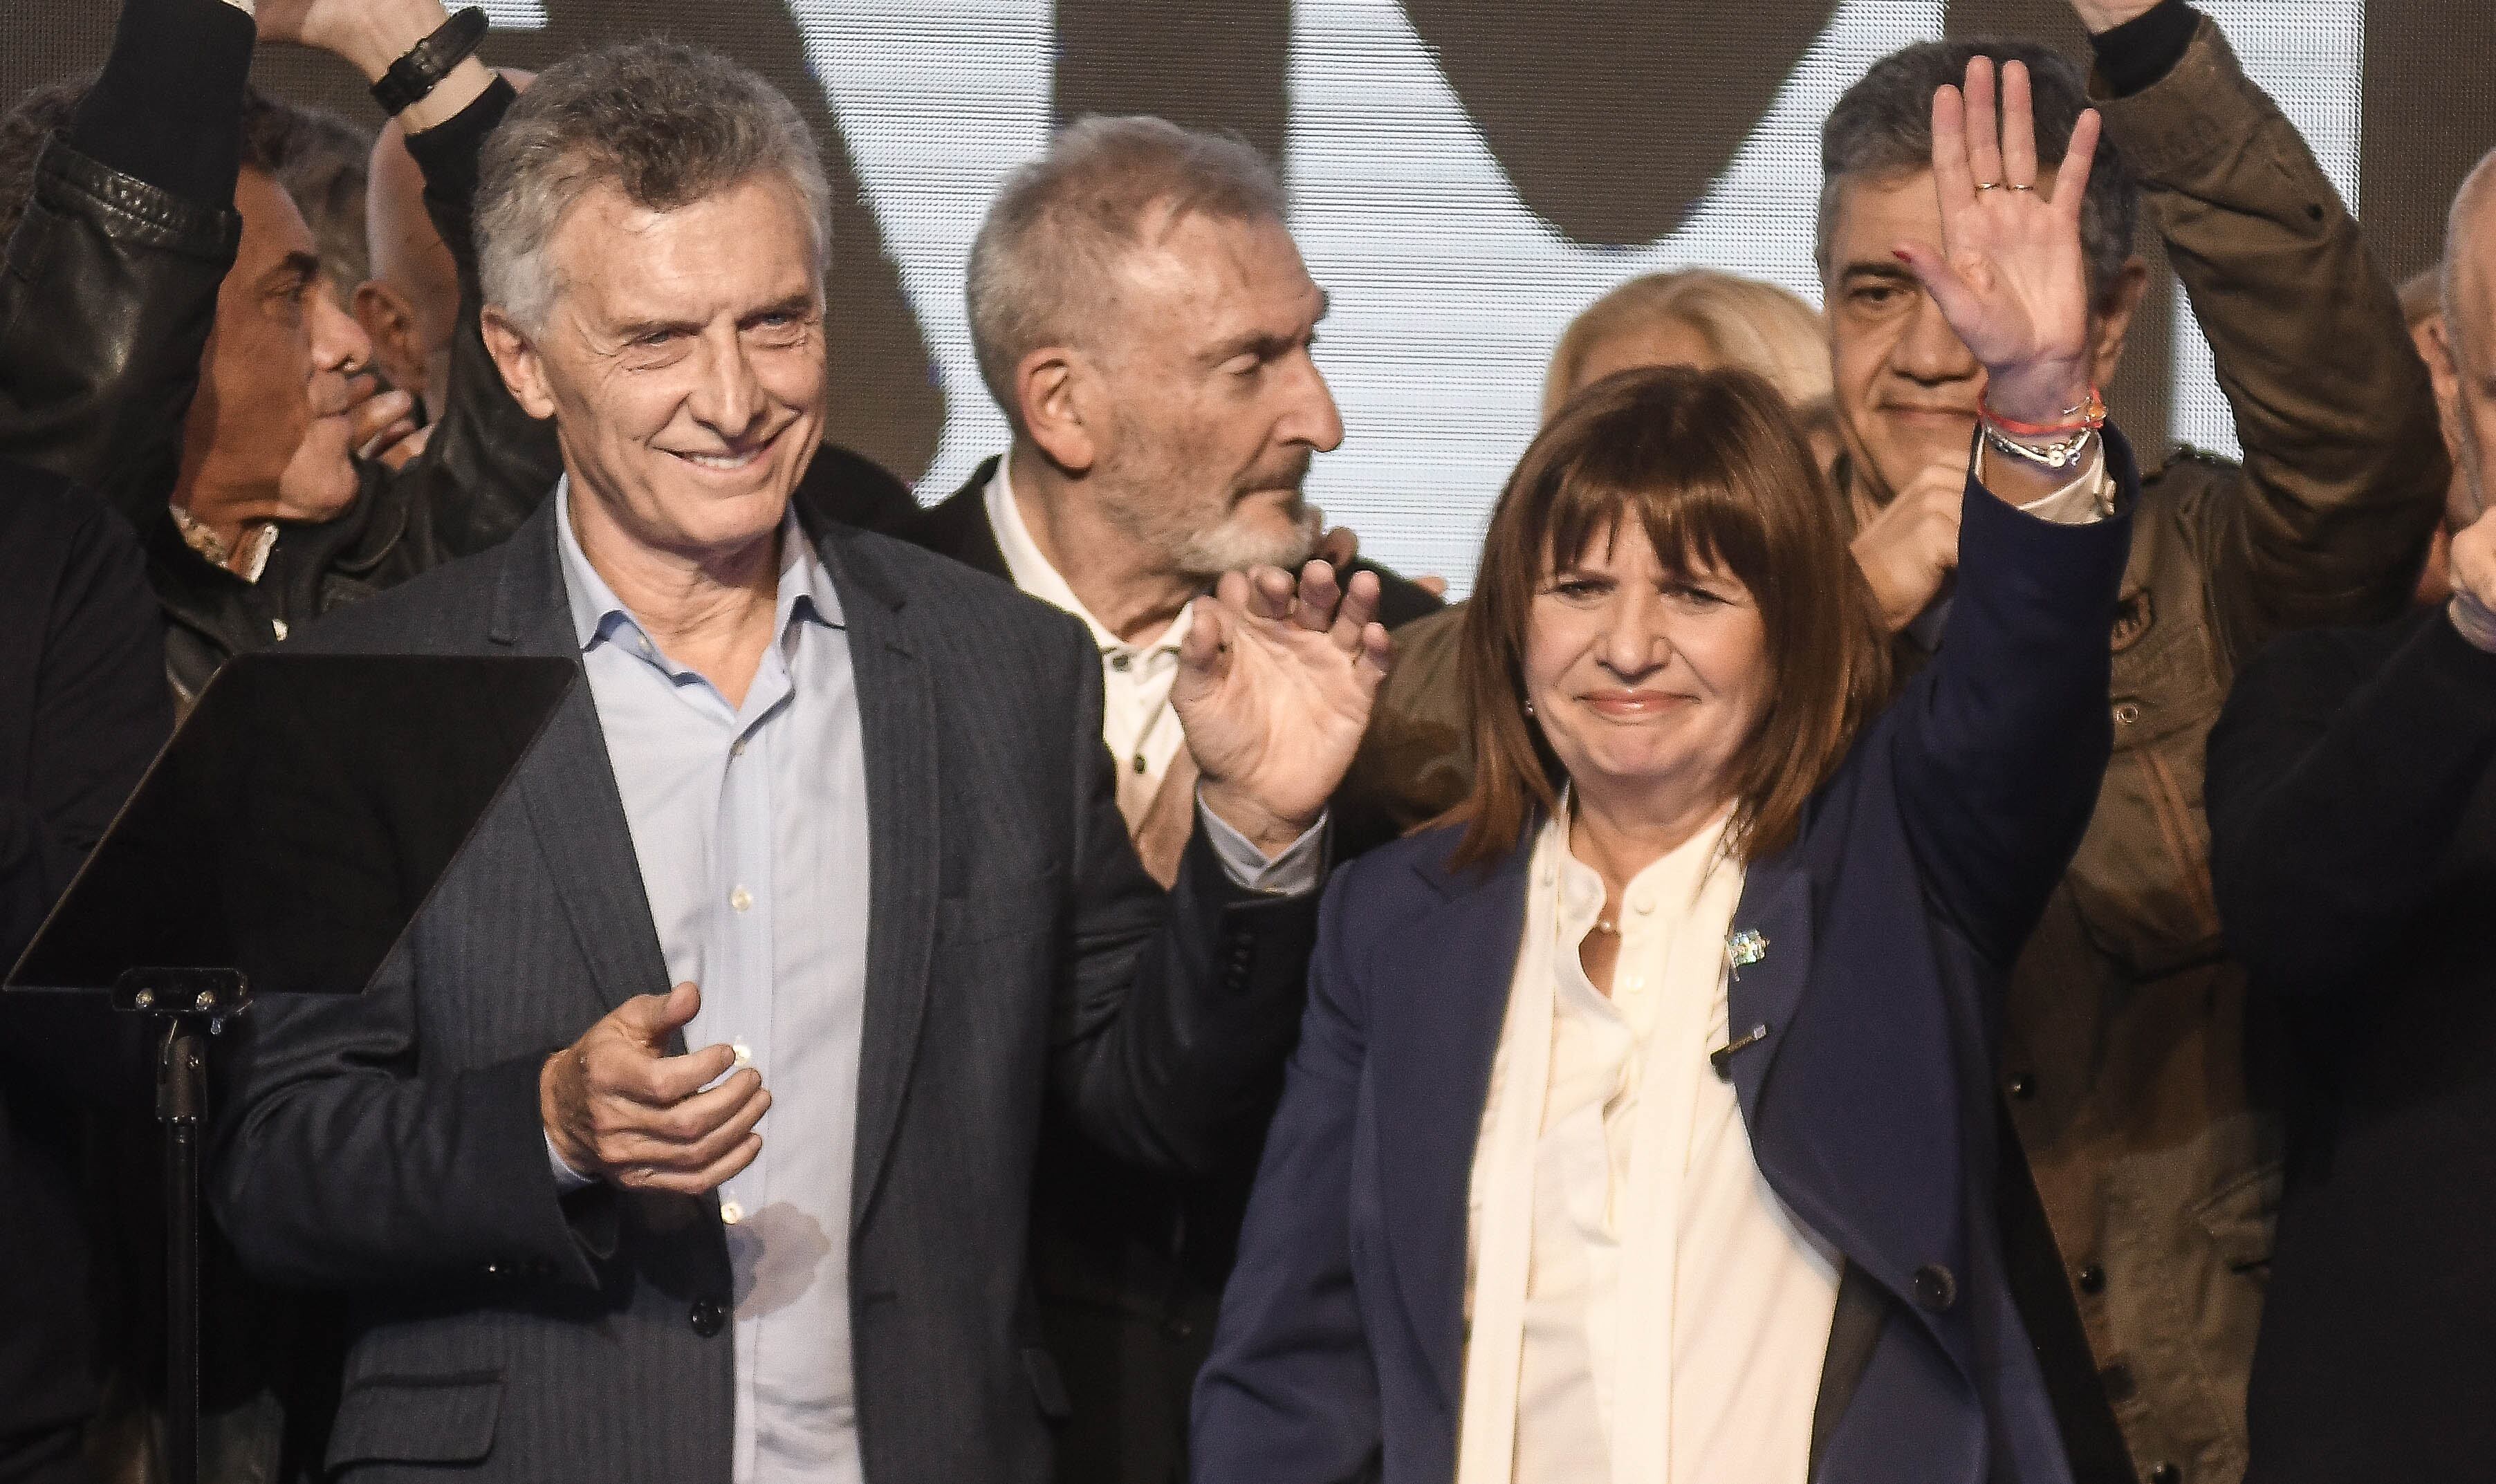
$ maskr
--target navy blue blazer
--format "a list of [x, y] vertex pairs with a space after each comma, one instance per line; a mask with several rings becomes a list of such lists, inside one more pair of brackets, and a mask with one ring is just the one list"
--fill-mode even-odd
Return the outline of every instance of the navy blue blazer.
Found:
[[[1969, 481], [1957, 591], [1937, 660], [1872, 724], [1812, 800], [1796, 842], [1750, 865], [1733, 926], [1763, 935], [1767, 951], [1730, 984], [1730, 1024], [1764, 1036], [1725, 1058], [1761, 1170], [1799, 1219], [1841, 1251], [1869, 1308], [1844, 1395], [1821, 1395], [1818, 1479], [1922, 1484], [2069, 1484], [2071, 1475], [2039, 1371], [2008, 1286], [1994, 1214], [1996, 1045], [2002, 979], [2086, 827], [2110, 747], [2108, 637], [2138, 481], [2128, 448], [2109, 438], [2126, 514], [2090, 526], [2055, 526], [2018, 512]], [[1462, 1366], [1469, 1174], [1521, 935], [1530, 838], [1488, 872], [1450, 872], [1454, 832], [1443, 828], [1385, 847], [1338, 873], [1326, 897], [1305, 1017], [1194, 1407], [1195, 1478], [1201, 1484], [1312, 1484], [1356, 1479], [1442, 1484], [1453, 1476]]]

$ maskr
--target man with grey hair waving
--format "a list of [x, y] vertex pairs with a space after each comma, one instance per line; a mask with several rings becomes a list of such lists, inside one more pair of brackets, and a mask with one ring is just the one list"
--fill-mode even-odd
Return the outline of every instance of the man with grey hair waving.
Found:
[[478, 203], [487, 343], [519, 404], [555, 424], [566, 470], [553, 501], [508, 543], [336, 616], [297, 641], [329, 652], [561, 656], [586, 671], [368, 994], [267, 1014], [247, 1029], [218, 1143], [213, 1197], [243, 1258], [270, 1280], [348, 1291], [351, 1342], [328, 1467], [485, 1480], [1039, 1481], [1051, 1473], [1048, 1427], [1065, 1395], [1037, 1331], [1024, 1256], [1035, 1140], [1045, 1099], [1122, 1159], [1175, 1171], [1212, 1166], [1254, 1114], [1295, 1029], [1329, 797], [1366, 722], [1386, 654], [1375, 577], [1256, 568], [1195, 603], [1170, 693], [1198, 775], [1195, 834], [1167, 895], [1139, 867], [1102, 747], [1099, 658], [1076, 622], [955, 564], [849, 527], [803, 524], [791, 502], [824, 417], [824, 174], [795, 108], [757, 77], [711, 53], [653, 41], [577, 56], [542, 74], [488, 144]]
[[[967, 313], [983, 377], [1014, 433], [1009, 449], [900, 533], [1076, 615], [1094, 638], [1105, 696], [1103, 738], [1114, 760], [1119, 806], [1148, 872], [1170, 881], [1194, 831], [1196, 771], [1170, 700], [1197, 599], [1225, 572], [1265, 563], [1295, 567], [1319, 547], [1318, 513], [1300, 493], [1314, 457], [1339, 445], [1344, 427], [1311, 350], [1328, 301], [1302, 263], [1288, 227], [1286, 190], [1274, 167], [1244, 141], [1143, 116], [1081, 118], [1004, 180], [975, 240], [967, 269]], [[1089, 1484], [1162, 1484], [1183, 1472], [1188, 1397], [1205, 1353], [1255, 1157], [1252, 1137], [1215, 1179], [1178, 1182], [1113, 1157], [1059, 1118], [1044, 1128], [1032, 1258], [1044, 1329], [1067, 1382], [1072, 1415], [1060, 1438], [1062, 1473]], [[1345, 854], [1390, 835], [1375, 800], [1348, 789], [1336, 799], [1334, 849]], [[1382, 569], [1380, 618], [1392, 627], [1440, 606], [1434, 596]]]

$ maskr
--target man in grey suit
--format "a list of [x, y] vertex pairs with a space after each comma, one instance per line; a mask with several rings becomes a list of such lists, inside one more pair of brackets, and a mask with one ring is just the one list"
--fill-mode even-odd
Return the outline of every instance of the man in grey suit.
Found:
[[1102, 743], [1100, 664], [1077, 622], [950, 561], [848, 528], [802, 525], [789, 499], [821, 432], [826, 186], [810, 137], [785, 98], [717, 55], [651, 42], [579, 56], [542, 75], [488, 143], [478, 208], [485, 338], [520, 405], [555, 422], [567, 470], [554, 501], [506, 544], [327, 620], [297, 642], [334, 652], [569, 656], [585, 674], [366, 995], [254, 1013], [218, 1133], [212, 1199], [244, 1260], [271, 1281], [345, 1291], [352, 1338], [327, 1465], [352, 1480], [1041, 1481], [1065, 1396], [1040, 1340], [1024, 1252], [1036, 1131], [1048, 1099], [1122, 1158], [1181, 1171], [1209, 1167], [1250, 1137], [1295, 1027], [1323, 855], [1324, 810], [1364, 726], [1387, 652], [1374, 577], [1264, 571], [1227, 578], [1192, 627], [1173, 695], [1199, 769], [1201, 827], [1167, 895], [1136, 862]]

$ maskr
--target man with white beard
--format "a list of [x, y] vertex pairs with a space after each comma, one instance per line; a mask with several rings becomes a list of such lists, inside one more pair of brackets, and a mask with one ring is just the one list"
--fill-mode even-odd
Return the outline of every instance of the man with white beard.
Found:
[[[1195, 600], [1224, 572], [1262, 564], [1295, 568], [1317, 552], [1321, 518], [1300, 493], [1313, 458], [1342, 442], [1343, 422], [1310, 351], [1327, 297], [1310, 277], [1287, 227], [1285, 188], [1271, 166], [1245, 143], [1141, 116], [1077, 121], [1004, 182], [973, 245], [967, 277], [969, 321], [983, 377], [1013, 430], [1011, 448], [898, 535], [1003, 578], [1082, 619], [1099, 644], [1105, 684], [1104, 738], [1115, 761], [1119, 805], [1147, 870], [1168, 885], [1194, 824], [1195, 772], [1169, 698]], [[1060, 1438], [1060, 1477], [1115, 1484], [1159, 1484], [1182, 1474], [1188, 1398], [1207, 1344], [1262, 1128], [1245, 1128], [1237, 1168], [1215, 1181], [1176, 1183], [1113, 1160], [1056, 1119], [1045, 1129], [1032, 1231], [1044, 1327], [1065, 1377], [1072, 1416]], [[1378, 618], [1390, 628], [1440, 606], [1422, 587], [1373, 568], [1382, 583]], [[1383, 837], [1374, 810], [1337, 793], [1331, 846], [1338, 856]]]

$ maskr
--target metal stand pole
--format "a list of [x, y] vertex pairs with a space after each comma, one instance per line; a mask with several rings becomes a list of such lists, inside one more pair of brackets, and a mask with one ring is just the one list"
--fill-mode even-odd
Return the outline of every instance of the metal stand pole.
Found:
[[167, 1016], [157, 1066], [157, 1113], [163, 1133], [166, 1254], [167, 1423], [168, 1476], [172, 1484], [197, 1484], [199, 1470], [200, 1363], [199, 1329], [201, 1139], [206, 1094], [202, 1026], [190, 1015]]
[[247, 1009], [250, 992], [244, 975], [234, 970], [134, 969], [123, 974], [114, 988], [115, 1008], [147, 1016], [161, 1023], [156, 1070], [156, 1108], [162, 1133], [166, 1252], [166, 1471], [171, 1484], [196, 1484], [199, 1478], [201, 1210], [202, 1155], [207, 1105], [206, 1042], [227, 1018]]

